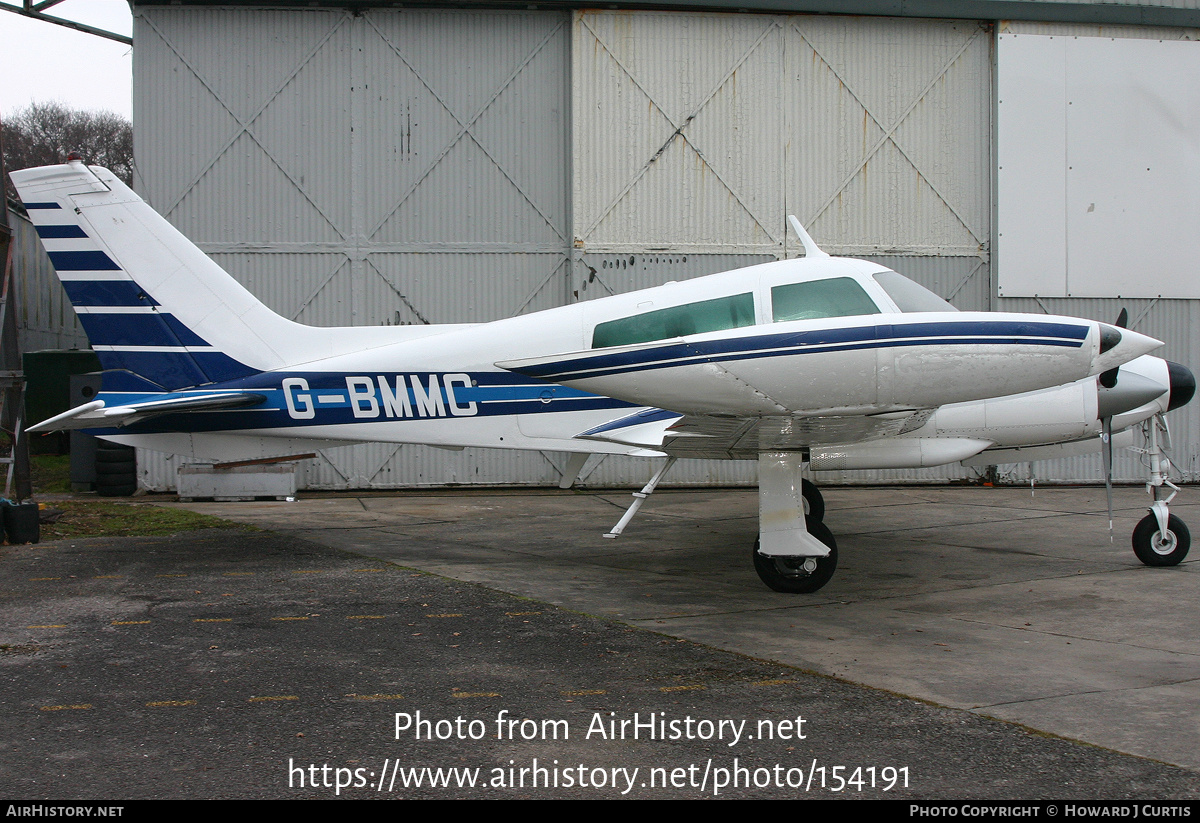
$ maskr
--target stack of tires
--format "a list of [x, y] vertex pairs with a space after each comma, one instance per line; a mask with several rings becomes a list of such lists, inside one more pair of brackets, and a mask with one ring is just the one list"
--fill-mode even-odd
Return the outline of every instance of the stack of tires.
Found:
[[95, 466], [96, 470], [95, 491], [102, 496], [132, 496], [137, 488], [136, 450], [132, 447], [100, 440], [97, 445]]

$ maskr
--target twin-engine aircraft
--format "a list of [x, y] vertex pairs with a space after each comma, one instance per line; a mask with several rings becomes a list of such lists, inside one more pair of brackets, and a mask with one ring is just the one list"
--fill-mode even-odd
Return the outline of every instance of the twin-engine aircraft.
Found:
[[758, 460], [761, 522], [752, 560], [762, 581], [779, 592], [813, 592], [829, 581], [837, 565], [836, 540], [822, 521], [823, 501], [804, 470], [923, 467], [959, 461], [988, 465], [1104, 449], [1110, 475], [1112, 441], [1137, 425], [1146, 431], [1154, 504], [1133, 535], [1137, 555], [1151, 565], [1175, 565], [1188, 551], [1187, 527], [1168, 512], [1164, 413], [1189, 401], [1196, 385], [1188, 368], [1146, 355], [1162, 343], [1125, 328], [1073, 317], [959, 311], [922, 286], [878, 264], [828, 256], [792, 217], [805, 256], [483, 324], [333, 328], [303, 327], [269, 310], [108, 171], [76, 161], [11, 174], [105, 371], [97, 398], [28, 430], [79, 429], [116, 442], [215, 462], [295, 456], [319, 448], [363, 441], [570, 451], [568, 486], [591, 453], [667, 458], [609, 536], [616, 536], [677, 457]]

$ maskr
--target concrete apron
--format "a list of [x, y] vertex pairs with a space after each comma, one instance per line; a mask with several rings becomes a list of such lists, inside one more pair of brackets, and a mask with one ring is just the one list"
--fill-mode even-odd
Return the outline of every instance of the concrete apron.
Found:
[[[1130, 533], [1145, 511], [1147, 497], [1140, 488], [1117, 488], [1114, 543], [1109, 544], [1104, 488], [977, 488], [905, 487], [897, 488], [827, 488], [825, 521], [838, 540], [839, 567], [831, 583], [814, 595], [778, 595], [760, 584], [750, 560], [757, 529], [757, 497], [754, 490], [658, 491], [619, 539], [602, 539], [631, 499], [630, 494], [541, 490], [447, 490], [395, 492], [382, 496], [327, 495], [285, 502], [174, 504], [347, 550], [735, 652], [1018, 723], [1054, 734], [1200, 771], [1200, 608], [1200, 545], [1182, 565], [1167, 569], [1143, 567], [1130, 549]], [[1200, 496], [1185, 488], [1171, 509], [1200, 533]]]

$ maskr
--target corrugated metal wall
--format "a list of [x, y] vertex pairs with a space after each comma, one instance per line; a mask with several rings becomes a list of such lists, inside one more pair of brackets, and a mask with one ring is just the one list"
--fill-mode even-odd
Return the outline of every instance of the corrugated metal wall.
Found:
[[[563, 304], [567, 297], [570, 260], [568, 153], [570, 16], [551, 12], [376, 11], [147, 8], [135, 17], [135, 117], [139, 189], [155, 207], [271, 307], [288, 318], [315, 325], [399, 324], [486, 321]], [[449, 483], [557, 483], [562, 456], [475, 450], [459, 453], [413, 446], [362, 445], [328, 450], [302, 469], [308, 488], [388, 487]], [[151, 488], [168, 488], [174, 481], [174, 466], [160, 458], [146, 460]]]
[[[279, 313], [319, 325], [486, 320], [779, 258], [798, 251], [785, 217], [794, 212], [829, 252], [870, 258], [910, 275], [966, 309], [1043, 310], [1024, 301], [995, 302], [992, 275], [993, 32], [974, 22], [856, 17], [606, 11], [271, 10], [138, 7], [135, 22], [135, 115], [140, 189], [149, 201]], [[453, 483], [553, 483], [565, 462], [563, 455], [362, 445], [330, 450], [304, 469], [306, 486], [321, 488], [383, 487]], [[1138, 329], [1167, 339], [1170, 358], [1193, 363], [1192, 304], [1129, 306]], [[675, 483], [753, 483], [752, 464], [684, 461], [668, 478]], [[584, 479], [597, 484], [641, 483], [651, 472], [649, 462], [611, 458], [590, 463]], [[962, 468], [825, 475], [841, 482], [915, 481], [972, 475]], [[1096, 478], [1097, 459], [1039, 465], [1039, 477]], [[1065, 301], [1048, 311], [1115, 318], [1116, 301]], [[164, 489], [174, 481], [172, 465], [150, 460], [150, 486]], [[1190, 466], [1197, 411], [1193, 410], [1176, 438]], [[1140, 477], [1133, 460], [1120, 460], [1119, 476]]]
[[8, 213], [8, 223], [12, 232], [12, 252], [15, 296], [20, 350], [24, 352], [58, 349], [89, 348], [88, 340], [70, 304], [33, 225], [27, 217], [10, 209]]
[[[577, 264], [574, 290], [582, 300], [796, 254], [799, 242], [786, 231], [786, 215], [794, 212], [828, 252], [872, 259], [910, 275], [969, 310], [990, 306], [991, 35], [976, 23], [825, 16], [728, 15], [597, 11], [576, 14], [573, 59], [576, 236], [584, 251]], [[721, 467], [718, 461], [689, 461], [671, 472], [671, 481], [699, 483], [716, 476], [754, 483], [754, 467]], [[844, 483], [965, 477], [965, 469], [841, 473], [822, 477]]]

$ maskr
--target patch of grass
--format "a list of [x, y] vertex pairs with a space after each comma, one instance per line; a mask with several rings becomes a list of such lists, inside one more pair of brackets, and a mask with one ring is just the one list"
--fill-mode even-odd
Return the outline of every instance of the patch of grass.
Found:
[[[43, 541], [102, 536], [166, 536], [188, 531], [216, 528], [247, 528], [226, 520], [181, 509], [162, 507], [129, 499], [100, 498], [95, 500], [60, 500], [43, 503], [45, 509], [63, 511], [55, 523], [41, 523], [39, 538]], [[71, 494], [70, 455], [31, 455], [31, 479], [35, 494]]]
[[181, 509], [167, 508], [141, 503], [74, 501], [58, 501], [45, 504], [47, 509], [58, 509], [64, 512], [56, 523], [41, 525], [41, 541], [100, 536], [165, 536], [187, 531], [215, 528], [247, 528], [226, 520]]
[[68, 493], [72, 492], [70, 477], [70, 455], [30, 455], [31, 464], [30, 468], [32, 485], [35, 492], [49, 494]]

